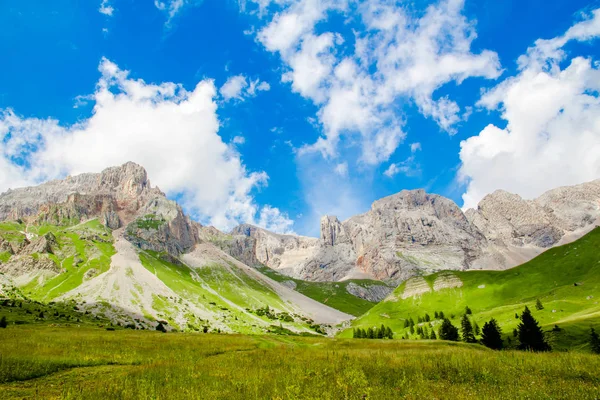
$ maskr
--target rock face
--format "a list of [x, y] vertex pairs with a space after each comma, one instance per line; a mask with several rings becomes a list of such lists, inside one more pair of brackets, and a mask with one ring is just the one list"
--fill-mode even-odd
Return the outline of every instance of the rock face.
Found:
[[[0, 195], [0, 221], [21, 219], [30, 224], [72, 225], [93, 218], [98, 218], [101, 223], [113, 229], [127, 226], [127, 239], [141, 248], [168, 253], [176, 257], [191, 249], [198, 241], [198, 229], [175, 202], [168, 200], [158, 188], [152, 187], [144, 168], [129, 161], [121, 166], [108, 168], [100, 173], [88, 173], [49, 182], [37, 186], [10, 190]], [[45, 246], [42, 242], [34, 246]], [[39, 252], [36, 248], [33, 252]]]
[[321, 233], [319, 239], [288, 235], [278, 235], [259, 228], [243, 225], [233, 230], [223, 249], [235, 257], [251, 264], [258, 262], [291, 276], [302, 279], [321, 281], [355, 278], [370, 278], [399, 282], [418, 275], [442, 270], [505, 269], [527, 261], [550, 247], [574, 240], [588, 232], [597, 225], [600, 214], [600, 180], [584, 184], [551, 190], [534, 200], [524, 200], [519, 196], [499, 190], [483, 199], [476, 210], [467, 210], [465, 214], [454, 202], [441, 196], [426, 193], [422, 190], [404, 191], [374, 202], [370, 211], [341, 222], [336, 217], [326, 216], [321, 219]]
[[394, 287], [385, 285], [374, 285], [376, 284], [359, 285], [353, 282], [349, 282], [345, 289], [351, 294], [357, 297], [373, 302], [380, 302], [393, 292]]

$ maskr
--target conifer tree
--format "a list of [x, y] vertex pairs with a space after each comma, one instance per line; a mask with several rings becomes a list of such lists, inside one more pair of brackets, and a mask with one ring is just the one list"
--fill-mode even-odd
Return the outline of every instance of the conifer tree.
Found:
[[544, 333], [538, 323], [532, 315], [527, 306], [525, 308], [521, 316], [521, 321], [518, 327], [518, 337], [520, 343], [518, 347], [521, 350], [536, 351], [549, 351], [552, 349], [545, 339]]
[[540, 300], [538, 298], [536, 301], [536, 310], [543, 310], [544, 308]]
[[384, 325], [382, 324], [380, 328], [377, 333], [377, 338], [382, 339], [383, 339], [386, 333], [386, 329]]
[[472, 310], [467, 306], [465, 308], [465, 313], [466, 315], [470, 315], [472, 314]]
[[156, 330], [161, 332], [166, 333], [166, 329], [161, 322], [158, 322], [157, 327], [156, 325]]
[[394, 335], [393, 332], [390, 327], [387, 327], [386, 332], [386, 337], [390, 339], [393, 339]]
[[440, 311], [438, 315], [439, 319], [445, 319], [445, 315], [444, 315], [443, 311]]
[[414, 327], [415, 323], [413, 319], [412, 320], [412, 316], [409, 320], [409, 323], [411, 327]]
[[413, 325], [412, 324], [409, 328], [409, 331], [411, 335], [415, 333], [415, 330]]
[[591, 328], [590, 337], [590, 344], [592, 352], [596, 354], [600, 354], [600, 339], [598, 333], [595, 332], [594, 328]]
[[462, 340], [465, 342], [470, 343], [475, 343], [476, 341], [474, 336], [473, 329], [472, 325], [467, 315], [468, 314], [464, 314], [461, 321]]
[[474, 332], [475, 336], [479, 336], [481, 334], [481, 330], [479, 326], [476, 321], [473, 324]]
[[405, 319], [404, 324], [404, 328], [408, 328], [410, 325], [410, 323], [408, 319]]
[[439, 333], [439, 337], [441, 340], [458, 341], [459, 337], [459, 333], [457, 328], [453, 325], [449, 319], [445, 318], [440, 328]]
[[366, 337], [369, 339], [373, 339], [375, 338], [374, 331], [370, 326], [367, 331], [367, 333]]
[[496, 320], [493, 317], [490, 321], [485, 323], [482, 330], [482, 338], [481, 340], [482, 344], [489, 348], [499, 350], [503, 348], [503, 343], [501, 335], [502, 334], [501, 329]]
[[6, 328], [8, 324], [7, 323], [6, 317], [4, 315], [0, 320], [0, 328]]
[[430, 336], [430, 339], [433, 340], [437, 340], [437, 337], [435, 331], [432, 329]]
[[438, 313], [436, 310], [434, 314], [434, 319], [436, 319], [436, 321], [439, 317]]
[[426, 313], [425, 316], [425, 322], [430, 322], [431, 318], [430, 318], [429, 314]]

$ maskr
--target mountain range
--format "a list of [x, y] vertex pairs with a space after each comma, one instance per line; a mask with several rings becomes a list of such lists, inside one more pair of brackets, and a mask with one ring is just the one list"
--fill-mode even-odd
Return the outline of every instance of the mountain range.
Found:
[[527, 261], [551, 247], [573, 241], [593, 229], [600, 215], [600, 180], [552, 190], [533, 200], [525, 200], [516, 195], [501, 191], [494, 192], [483, 199], [476, 210], [462, 211], [452, 200], [420, 190], [404, 191], [374, 202], [369, 211], [342, 222], [333, 216], [322, 217], [320, 238], [277, 234], [245, 223], [227, 233], [199, 224], [186, 216], [180, 206], [151, 184], [143, 167], [130, 162], [95, 174], [89, 173], [48, 182], [37, 186], [10, 190], [0, 195], [0, 294], [17, 293], [37, 301], [54, 302], [75, 302], [83, 312], [108, 318], [115, 323], [143, 328], [157, 326], [159, 321], [170, 329], [189, 330], [211, 330], [256, 333], [283, 330], [301, 333], [323, 333], [365, 311], [388, 296], [398, 284], [411, 278], [446, 270], [503, 270]]

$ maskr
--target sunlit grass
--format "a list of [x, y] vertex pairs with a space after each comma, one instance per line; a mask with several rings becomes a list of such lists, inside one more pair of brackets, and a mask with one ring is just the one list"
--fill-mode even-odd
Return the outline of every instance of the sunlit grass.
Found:
[[424, 341], [397, 341], [198, 334], [163, 334], [154, 332], [122, 330], [113, 332], [88, 328], [63, 328], [19, 326], [0, 330], [0, 392], [6, 398], [35, 397], [39, 398], [130, 399], [146, 398], [169, 399], [203, 398], [214, 399], [355, 399], [439, 398], [450, 399], [475, 398], [523, 398], [540, 399], [555, 398], [594, 399], [600, 392], [600, 357], [577, 353], [536, 354], [519, 352], [494, 352], [478, 346]]

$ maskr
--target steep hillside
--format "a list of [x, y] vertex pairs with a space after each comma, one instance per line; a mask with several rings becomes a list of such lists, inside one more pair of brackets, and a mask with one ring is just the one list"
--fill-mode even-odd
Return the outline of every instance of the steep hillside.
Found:
[[336, 309], [355, 316], [359, 316], [365, 313], [392, 292], [394, 288], [379, 281], [369, 280], [348, 280], [340, 282], [314, 282], [295, 279], [279, 273], [267, 267], [259, 267], [257, 269], [262, 273], [276, 281], [280, 282], [284, 285], [317, 301]]
[[[583, 346], [591, 325], [600, 328], [600, 228], [596, 228], [584, 237], [570, 244], [551, 249], [523, 265], [504, 271], [446, 271], [427, 276], [412, 278], [402, 284], [387, 298], [353, 323], [353, 327], [390, 326], [397, 337], [407, 335], [414, 338], [404, 326], [405, 320], [411, 318], [416, 322], [427, 314], [431, 317], [432, 323], [420, 323], [421, 327], [437, 330], [440, 320], [434, 320], [435, 313], [441, 311], [457, 326], [467, 306], [473, 311], [472, 319], [481, 326], [492, 317], [498, 320], [507, 338], [512, 336], [512, 332], [519, 322], [514, 316], [528, 306], [547, 331], [557, 325], [561, 329], [551, 333], [556, 349]], [[537, 310], [535, 306], [537, 298], [543, 303], [543, 310]], [[340, 334], [344, 337], [352, 336], [351, 329]]]

